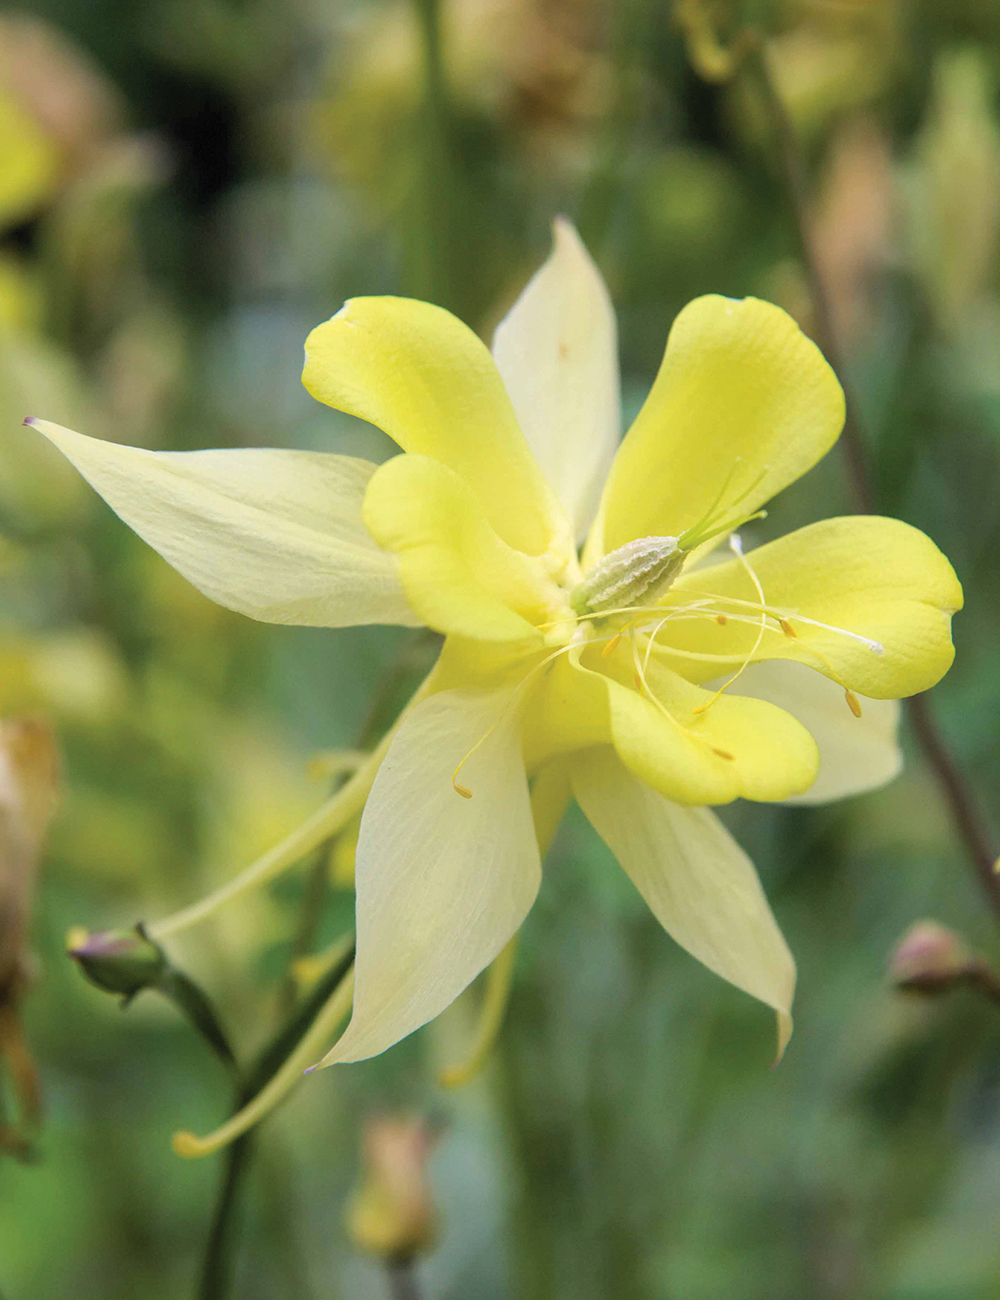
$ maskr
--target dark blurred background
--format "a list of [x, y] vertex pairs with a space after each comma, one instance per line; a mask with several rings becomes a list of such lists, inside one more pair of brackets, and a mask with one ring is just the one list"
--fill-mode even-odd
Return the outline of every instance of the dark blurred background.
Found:
[[[278, 444], [384, 458], [390, 445], [373, 429], [315, 404], [299, 385], [304, 336], [353, 293], [401, 292], [445, 304], [486, 336], [547, 252], [552, 215], [572, 216], [607, 278], [619, 315], [627, 417], [649, 388], [675, 311], [700, 292], [765, 296], [815, 326], [795, 228], [764, 107], [741, 78], [715, 86], [698, 78], [666, 0], [133, 0], [51, 0], [0, 12], [0, 712], [50, 718], [63, 759], [61, 803], [37, 886], [30, 936], [34, 983], [20, 1010], [45, 1093], [45, 1125], [31, 1149], [0, 1162], [0, 1291], [6, 1300], [182, 1300], [193, 1293], [219, 1173], [216, 1160], [181, 1162], [169, 1149], [176, 1128], [207, 1132], [226, 1115], [230, 1088], [220, 1066], [165, 1001], [143, 994], [124, 1015], [65, 959], [65, 932], [152, 919], [198, 896], [274, 843], [324, 796], [322, 752], [355, 745], [373, 713], [397, 707], [434, 647], [401, 629], [333, 631], [262, 627], [215, 607], [184, 583], [19, 424], [29, 414], [148, 448]], [[490, 1069], [461, 1093], [441, 1092], [434, 1071], [460, 1058], [475, 1021], [474, 994], [381, 1059], [312, 1077], [267, 1124], [247, 1186], [234, 1293], [244, 1300], [384, 1297], [386, 1276], [351, 1246], [343, 1223], [365, 1118], [382, 1112], [426, 1114], [440, 1131], [429, 1169], [442, 1235], [418, 1271], [427, 1300], [991, 1300], [1000, 1290], [1000, 1011], [971, 989], [928, 1000], [891, 989], [886, 964], [906, 929], [932, 916], [1000, 960], [997, 923], [975, 881], [932, 775], [907, 736], [907, 770], [887, 790], [819, 810], [736, 805], [724, 815], [756, 862], [800, 969], [796, 1037], [773, 1072], [770, 1015], [675, 949], [577, 813], [562, 827], [524, 936], [507, 1025]], [[993, 0], [790, 0], [753, 6], [810, 181], [808, 221], [866, 435], [879, 509], [922, 527], [952, 559], [967, 591], [955, 665], [933, 705], [990, 825], [1000, 822], [998, 596], [1000, 561], [1000, 4]], [[241, 1052], [252, 1051], [272, 1024], [304, 877], [295, 872], [171, 948], [212, 993]], [[760, 537], [853, 508], [837, 452], [776, 503]], [[353, 898], [334, 859], [321, 943], [350, 928]]]

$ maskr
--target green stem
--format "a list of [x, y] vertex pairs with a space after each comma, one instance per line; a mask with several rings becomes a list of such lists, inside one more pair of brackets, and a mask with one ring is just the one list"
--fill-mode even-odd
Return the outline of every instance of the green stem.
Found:
[[[227, 1148], [224, 1169], [203, 1259], [198, 1300], [224, 1300], [230, 1294], [235, 1250], [235, 1218], [241, 1191], [249, 1169], [255, 1129], [238, 1136]], [[272, 1080], [288, 1057], [307, 1033], [317, 1015], [352, 968], [354, 952], [353, 946], [340, 962], [320, 980], [299, 1009], [292, 1014], [245, 1072], [234, 1102], [233, 1113], [238, 1113]]]
[[[869, 465], [854, 398], [832, 315], [829, 296], [815, 252], [810, 225], [806, 168], [794, 129], [771, 74], [762, 38], [753, 43], [746, 64], [760, 87], [777, 144], [779, 161], [813, 303], [816, 340], [838, 377], [845, 394], [846, 416], [840, 443], [857, 508], [864, 514], [875, 508]], [[966, 850], [979, 883], [996, 918], [1000, 921], [1000, 879], [995, 872], [996, 854], [991, 846], [991, 836], [972, 792], [933, 715], [926, 693], [906, 700], [913, 731], [947, 805], [954, 826]]]
[[391, 1300], [420, 1300], [421, 1293], [412, 1259], [391, 1262], [387, 1266], [387, 1277]]
[[198, 985], [181, 971], [169, 965], [154, 987], [175, 1005], [229, 1070], [235, 1072], [237, 1067], [235, 1057], [218, 1017], [208, 997]]
[[422, 45], [424, 77], [424, 92], [421, 122], [422, 165], [416, 181], [421, 229], [415, 232], [411, 272], [414, 294], [449, 308], [457, 306], [450, 266], [452, 247], [452, 218], [455, 193], [451, 118], [443, 53], [440, 0], [414, 0]]
[[254, 1133], [250, 1132], [243, 1135], [231, 1144], [226, 1152], [223, 1176], [215, 1206], [204, 1255], [198, 1293], [199, 1300], [225, 1300], [231, 1289], [234, 1258], [235, 1217], [241, 1191], [249, 1166], [253, 1149]]

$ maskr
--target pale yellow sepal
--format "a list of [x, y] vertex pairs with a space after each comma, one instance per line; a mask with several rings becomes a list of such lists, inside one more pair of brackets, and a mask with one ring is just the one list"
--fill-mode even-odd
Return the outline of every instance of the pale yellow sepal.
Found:
[[571, 519], [576, 539], [582, 542], [596, 512], [602, 488], [620, 438], [621, 410], [616, 320], [608, 291], [596, 266], [571, 223], [560, 216], [553, 223], [553, 249], [548, 259], [535, 274], [493, 335], [492, 352], [523, 431], [539, 465]]
[[56, 446], [125, 522], [197, 588], [220, 604], [262, 621], [317, 626], [344, 626], [380, 622], [417, 626], [421, 622], [406, 600], [389, 556], [380, 551], [362, 523], [360, 504], [376, 465], [351, 457], [291, 450], [257, 449], [157, 452], [91, 438], [43, 420], [27, 421]]
[[767, 700], [794, 716], [811, 733], [819, 749], [820, 762], [818, 778], [805, 792], [790, 797], [784, 802], [808, 805], [821, 804], [877, 789], [894, 779], [902, 769], [903, 757], [898, 738], [901, 709], [897, 700], [860, 699], [861, 717], [856, 717], [846, 702], [842, 687], [802, 664], [776, 660], [755, 664], [742, 675], [734, 688], [738, 694]]
[[684, 948], [715, 973], [774, 1009], [778, 1016], [779, 1059], [791, 1034], [791, 1008], [795, 984], [795, 964], [768, 904], [752, 862], [709, 809], [679, 807], [655, 792], [629, 772], [608, 747], [582, 753], [572, 764], [573, 789], [581, 808], [618, 860], [664, 928]]
[[525, 441], [499, 373], [486, 347], [468, 327], [441, 307], [405, 298], [374, 297], [350, 299], [334, 317], [314, 329], [307, 339], [303, 384], [316, 399], [376, 424], [405, 451], [429, 456], [448, 466], [474, 489], [493, 528], [510, 545], [531, 554], [541, 554], [568, 525]]
[[[353, 1019], [343, 1037], [320, 1064], [357, 1060], [379, 1053], [438, 1014], [497, 956], [520, 926], [536, 895], [540, 880], [540, 862], [521, 751], [519, 712], [509, 689], [490, 692], [447, 691], [431, 697], [415, 708], [398, 732], [378, 774], [363, 815], [356, 865], [358, 955]], [[458, 794], [454, 782], [463, 784], [467, 795]]]

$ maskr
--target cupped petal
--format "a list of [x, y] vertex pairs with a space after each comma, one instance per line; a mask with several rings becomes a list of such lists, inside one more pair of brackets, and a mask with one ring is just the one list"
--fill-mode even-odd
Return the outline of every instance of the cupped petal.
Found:
[[350, 299], [331, 319], [313, 329], [307, 340], [303, 382], [312, 397], [377, 425], [405, 451], [426, 455], [449, 466], [472, 487], [497, 533], [511, 546], [537, 556], [548, 549], [555, 535], [568, 527], [521, 431], [502, 380], [486, 346], [467, 326], [441, 307], [393, 296]]
[[[949, 562], [926, 535], [901, 521], [874, 516], [825, 519], [749, 552], [746, 559], [760, 583], [770, 612], [758, 647], [759, 620], [752, 606], [759, 598], [747, 567], [738, 559], [685, 574], [674, 584], [664, 604], [669, 608], [707, 598], [703, 616], [669, 620], [657, 638], [671, 664], [695, 682], [717, 677], [728, 664], [736, 667], [752, 654], [753, 660], [779, 658], [799, 660], [864, 695], [879, 699], [902, 698], [932, 687], [949, 668], [954, 655], [950, 629], [951, 615], [962, 606], [962, 589]], [[679, 650], [709, 655], [709, 659], [686, 658]], [[724, 626], [717, 621], [715, 611], [723, 612]]]
[[652, 389], [615, 458], [586, 555], [588, 564], [634, 538], [650, 535], [678, 535], [726, 507], [746, 516], [812, 467], [836, 441], [844, 420], [844, 397], [837, 378], [819, 350], [780, 307], [751, 298], [737, 301], [714, 295], [697, 298], [679, 313], [670, 332], [665, 355]]
[[[356, 1061], [383, 1051], [437, 1015], [495, 958], [519, 927], [534, 900], [540, 883], [540, 861], [521, 749], [520, 713], [509, 689], [491, 692], [446, 691], [421, 702], [402, 724], [379, 771], [363, 815], [357, 854], [357, 961], [353, 1019], [327, 1061]], [[462, 763], [457, 779], [471, 797], [462, 797], [453, 785], [453, 774]]]
[[558, 590], [547, 576], [540, 561], [508, 546], [490, 525], [474, 492], [463, 479], [441, 462], [417, 454], [394, 457], [373, 474], [363, 506], [363, 520], [377, 543], [394, 555], [401, 582], [414, 609], [428, 625], [439, 631], [486, 640], [542, 639], [535, 626], [554, 616], [560, 605]]
[[582, 810], [623, 867], [662, 926], [681, 946], [719, 976], [776, 1010], [779, 1024], [779, 1057], [791, 1033], [791, 1007], [795, 983], [795, 964], [770, 909], [752, 862], [709, 809], [678, 807], [639, 780], [605, 746], [577, 756], [572, 765], [572, 787]]
[[806, 790], [815, 779], [818, 767], [816, 744], [805, 728], [789, 714], [766, 701], [724, 695], [713, 702], [711, 693], [692, 685], [661, 664], [649, 663], [644, 693], [634, 688], [625, 658], [613, 655], [601, 672], [585, 666], [590, 654], [583, 660], [558, 660], [535, 694], [525, 718], [525, 757], [531, 769], [551, 756], [610, 743], [627, 768], [670, 800], [687, 805], [725, 804], [739, 797], [760, 801], [781, 800]]
[[494, 333], [492, 352], [528, 444], [570, 518], [578, 541], [582, 541], [595, 515], [601, 491], [620, 439], [621, 409], [616, 320], [610, 297], [599, 271], [569, 220], [559, 216], [553, 223], [553, 250]]
[[40, 419], [28, 422], [58, 448], [114, 510], [140, 536], [204, 594], [224, 606], [265, 622], [335, 627], [372, 623], [421, 624], [400, 586], [391, 557], [379, 550], [361, 520], [363, 495], [376, 466], [360, 459], [330, 454], [274, 449], [256, 449], [159, 452], [94, 439]]
[[785, 802], [812, 805], [825, 803], [880, 788], [899, 775], [904, 760], [898, 741], [900, 710], [899, 701], [862, 698], [860, 718], [846, 706], [842, 688], [801, 663], [770, 661], [751, 666], [732, 688], [740, 695], [766, 700], [787, 711], [806, 727], [817, 743], [820, 761], [819, 774], [814, 784], [804, 793], [791, 797]]

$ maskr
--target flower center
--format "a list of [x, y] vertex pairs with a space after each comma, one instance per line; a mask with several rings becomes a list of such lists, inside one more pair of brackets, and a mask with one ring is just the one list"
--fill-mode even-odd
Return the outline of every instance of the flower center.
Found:
[[641, 604], [654, 604], [664, 595], [681, 570], [685, 556], [677, 537], [663, 536], [650, 536], [633, 540], [604, 556], [570, 593], [569, 600], [574, 613], [582, 617], [613, 609], [629, 608]]

